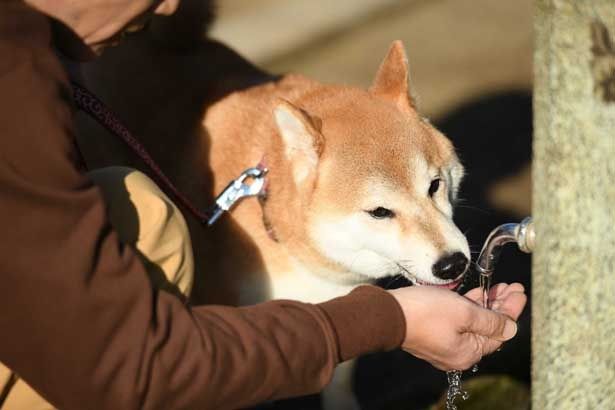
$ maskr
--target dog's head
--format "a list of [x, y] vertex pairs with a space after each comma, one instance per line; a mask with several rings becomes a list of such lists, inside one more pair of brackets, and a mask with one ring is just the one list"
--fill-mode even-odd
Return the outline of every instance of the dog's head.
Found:
[[452, 207], [463, 172], [450, 141], [418, 114], [408, 86], [408, 66], [402, 42], [395, 42], [391, 47], [369, 90], [335, 86], [317, 86], [291, 102], [279, 101], [273, 111], [278, 146], [268, 158], [271, 171], [270, 195], [264, 207], [265, 216], [271, 223], [280, 241], [286, 243], [291, 253], [317, 274], [323, 274], [330, 280], [349, 283], [370, 280], [399, 273], [416, 283], [455, 287], [469, 264], [468, 242], [452, 221]]

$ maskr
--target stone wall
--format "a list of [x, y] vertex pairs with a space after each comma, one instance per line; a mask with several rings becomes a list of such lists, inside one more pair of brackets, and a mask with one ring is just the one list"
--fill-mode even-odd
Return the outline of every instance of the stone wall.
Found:
[[534, 98], [535, 121], [534, 160], [534, 214], [537, 230], [537, 243], [533, 261], [533, 385], [533, 409], [615, 409], [615, 251], [615, 71], [615, 3], [611, 0], [537, 0], [536, 7], [535, 93]]

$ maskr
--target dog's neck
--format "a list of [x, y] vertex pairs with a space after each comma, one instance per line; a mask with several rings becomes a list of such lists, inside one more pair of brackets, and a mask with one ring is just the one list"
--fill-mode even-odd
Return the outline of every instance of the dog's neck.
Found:
[[[300, 300], [309, 303], [319, 303], [346, 294], [356, 287], [360, 283], [353, 283], [349, 284], [332, 282], [329, 276], [314, 272], [314, 267], [307, 267], [303, 262], [293, 259], [292, 264], [293, 270], [287, 274], [277, 276], [275, 281], [270, 282], [272, 299], [285, 299]], [[365, 284], [365, 281], [360, 282]]]

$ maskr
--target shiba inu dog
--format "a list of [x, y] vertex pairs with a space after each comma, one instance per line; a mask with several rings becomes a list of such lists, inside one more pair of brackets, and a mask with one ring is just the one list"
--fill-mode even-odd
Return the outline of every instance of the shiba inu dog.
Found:
[[206, 112], [203, 123], [210, 136], [210, 164], [216, 175], [215, 189], [219, 190], [242, 168], [262, 161], [269, 169], [266, 197], [259, 206], [256, 202], [241, 204], [231, 217], [252, 236], [259, 246], [269, 278], [272, 298], [289, 298], [315, 302], [345, 293], [353, 286], [387, 276], [401, 274], [416, 284], [455, 288], [469, 264], [469, 249], [464, 237], [452, 222], [452, 207], [463, 171], [450, 142], [418, 114], [409, 90], [407, 59], [401, 42], [394, 42], [369, 90], [320, 84], [300, 76], [290, 75], [278, 81], [231, 94], [212, 105]]
[[[392, 275], [403, 275], [415, 284], [456, 288], [469, 263], [468, 242], [452, 221], [452, 211], [463, 169], [449, 140], [419, 114], [409, 84], [407, 59], [402, 42], [393, 42], [369, 89], [322, 84], [296, 74], [274, 77], [262, 72], [218, 43], [206, 43], [188, 57], [161, 52], [144, 39], [136, 39], [104, 56], [97, 65], [85, 68], [86, 83], [122, 117], [176, 184], [200, 206], [210, 205], [214, 196], [246, 168], [262, 163], [269, 169], [264, 200], [247, 199], [209, 230], [187, 216], [193, 240], [197, 275], [193, 297], [196, 303], [249, 304], [275, 298], [287, 298], [316, 303], [346, 293], [357, 285]], [[119, 164], [144, 168], [121, 143], [100, 129], [82, 123], [80, 145], [91, 166]], [[138, 77], [122, 74], [140, 72]], [[151, 67], [140, 71], [139, 64]]]
[[[241, 204], [231, 216], [258, 245], [268, 277], [268, 298], [284, 298], [318, 302], [347, 293], [354, 286], [384, 277], [401, 274], [416, 284], [456, 288], [469, 264], [469, 249], [465, 238], [452, 221], [452, 208], [463, 171], [450, 142], [417, 112], [409, 87], [407, 59], [401, 42], [394, 42], [369, 90], [320, 84], [300, 76], [291, 75], [274, 82], [229, 95], [209, 107], [202, 122], [210, 136], [210, 165], [214, 172], [216, 193], [244, 167], [261, 162], [269, 169], [266, 195], [259, 205], [254, 201]], [[325, 392], [325, 408], [356, 408], [349, 391], [351, 367], [336, 373], [331, 389]], [[250, 280], [241, 284], [240, 300], [247, 302], [256, 298], [252, 291], [262, 288]]]
[[[83, 71], [86, 84], [114, 109], [149, 150], [177, 187], [201, 206], [210, 205], [214, 195], [247, 168], [260, 163], [268, 168], [265, 196], [261, 200], [247, 199], [208, 230], [187, 215], [195, 256], [196, 273], [192, 302], [244, 305], [280, 298], [317, 302], [345, 294], [355, 286], [389, 276], [402, 275], [416, 284], [456, 288], [469, 264], [469, 248], [465, 238], [452, 221], [452, 211], [463, 169], [449, 140], [419, 114], [409, 84], [407, 57], [401, 42], [393, 42], [369, 89], [322, 84], [299, 75], [273, 77], [260, 71], [222, 45], [212, 42], [203, 43], [191, 55], [160, 52], [146, 39], [135, 37]], [[80, 122], [80, 146], [91, 167], [119, 164], [145, 169], [126, 147], [86, 120]], [[336, 399], [331, 408], [349, 407]], [[340, 383], [349, 384], [346, 372]]]

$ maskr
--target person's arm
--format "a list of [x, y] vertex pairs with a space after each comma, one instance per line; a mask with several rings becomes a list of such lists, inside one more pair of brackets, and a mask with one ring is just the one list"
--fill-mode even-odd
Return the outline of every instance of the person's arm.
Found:
[[77, 170], [68, 81], [50, 46], [51, 38], [47, 19], [17, 1], [0, 2], [0, 236], [0, 359], [56, 406], [63, 409], [239, 408], [265, 400], [315, 392], [327, 383], [338, 361], [370, 351], [390, 349], [400, 345], [404, 335], [404, 317], [395, 299], [383, 290], [365, 286], [347, 296], [318, 306], [281, 300], [247, 308], [211, 307], [188, 308], [173, 296], [154, 289], [133, 250], [119, 242], [107, 219], [101, 193]]

